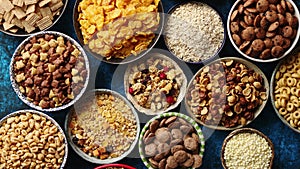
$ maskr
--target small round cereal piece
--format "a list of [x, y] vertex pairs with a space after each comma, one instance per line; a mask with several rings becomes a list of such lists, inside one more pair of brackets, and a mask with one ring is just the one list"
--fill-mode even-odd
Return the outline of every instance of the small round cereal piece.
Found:
[[254, 39], [255, 37], [255, 28], [253, 27], [248, 27], [241, 32], [241, 37], [243, 40], [250, 41]]
[[198, 144], [196, 140], [195, 139], [191, 137], [188, 137], [184, 139], [184, 147], [189, 150], [194, 151], [198, 148]]
[[230, 20], [233, 21], [234, 21], [237, 16], [238, 12], [238, 10], [234, 10], [236, 11], [233, 11], [232, 15], [230, 16]]
[[188, 153], [187, 154], [187, 159], [182, 165], [182, 166], [187, 167], [187, 168], [192, 166], [194, 163], [194, 159], [192, 155]]
[[180, 129], [172, 129], [171, 132], [172, 137], [175, 139], [182, 139], [183, 137], [183, 135]]
[[254, 51], [258, 51], [258, 52], [262, 51], [265, 47], [265, 46], [264, 42], [260, 39], [255, 39], [252, 43], [251, 47], [252, 47]]
[[257, 11], [261, 13], [267, 11], [269, 7], [269, 2], [266, 0], [259, 0], [256, 5], [256, 7]]
[[280, 26], [287, 24], [286, 18], [282, 15], [284, 14], [278, 14], [278, 17], [279, 25], [282, 25]]
[[152, 158], [156, 161], [161, 161], [165, 156], [164, 157], [165, 153], [159, 153], [161, 154], [157, 154]]
[[166, 143], [160, 143], [157, 147], [158, 152], [161, 153], [168, 154], [169, 149], [170, 151], [170, 146]]
[[278, 15], [277, 15], [276, 11], [272, 10], [270, 10], [266, 12], [266, 18], [269, 22], [273, 23], [274, 22], [278, 19]]
[[269, 26], [268, 31], [271, 32], [276, 30], [279, 26], [279, 22], [277, 21], [273, 23]]
[[151, 158], [149, 158], [150, 165], [154, 168], [157, 168], [159, 163], [153, 159]]
[[155, 132], [159, 125], [159, 121], [157, 120], [153, 120], [155, 121], [152, 121], [149, 127], [151, 132], [154, 133], [155, 133]]
[[158, 165], [158, 168], [161, 169], [165, 169], [166, 163], [167, 165], [167, 160], [166, 159], [162, 159], [162, 161], [161, 159]]
[[174, 157], [177, 163], [182, 163], [186, 161], [188, 157], [187, 154], [184, 150], [179, 150], [178, 152], [177, 150], [174, 154]]
[[272, 40], [273, 44], [276, 46], [281, 46], [283, 43], [283, 37], [280, 35], [276, 35]]
[[282, 47], [285, 49], [289, 48], [291, 44], [291, 40], [287, 38], [283, 38], [283, 43]]
[[196, 155], [193, 155], [194, 161], [193, 168], [197, 168], [201, 166], [202, 164], [202, 159], [198, 154], [194, 154]]
[[283, 55], [284, 51], [284, 49], [280, 46], [274, 46], [271, 50], [271, 55], [274, 57], [279, 57]]
[[245, 49], [250, 45], [250, 41], [246, 41], [244, 42], [243, 42], [239, 48], [241, 51], [247, 50]]
[[267, 29], [269, 24], [268, 20], [267, 20], [266, 16], [263, 16], [261, 20], [260, 21], [260, 25], [263, 29]]
[[170, 134], [171, 135], [167, 128], [163, 127], [164, 128], [159, 128], [155, 131], [155, 135], [158, 141], [162, 143], [164, 143], [170, 140], [171, 138]]
[[257, 15], [254, 20], [254, 23], [253, 23], [255, 27], [260, 27], [260, 23], [262, 19], [263, 18], [259, 15]]
[[239, 31], [239, 23], [237, 22], [231, 22], [230, 27], [231, 32], [234, 33], [238, 33]]
[[172, 116], [168, 118], [167, 118], [165, 122], [165, 125], [168, 125], [173, 122], [177, 119], [177, 116]]
[[242, 42], [240, 37], [238, 36], [240, 35], [234, 34], [233, 33], [232, 38], [234, 41], [236, 45], [240, 46]]
[[286, 12], [285, 16], [286, 14], [286, 19], [287, 21], [289, 26], [292, 26], [293, 22], [293, 15], [291, 13], [287, 12]]
[[288, 38], [292, 36], [293, 32], [293, 30], [291, 26], [286, 26], [282, 29], [283, 35], [284, 37]]
[[175, 159], [174, 156], [169, 156], [167, 159], [167, 165], [166, 163], [167, 167], [169, 167], [173, 169], [174, 169], [179, 166], [178, 165], [178, 164]]
[[156, 155], [157, 151], [157, 146], [153, 143], [146, 145], [145, 148], [145, 154], [151, 156], [152, 156]]
[[272, 48], [273, 44], [272, 40], [270, 38], [266, 38], [264, 41], [266, 49], [267, 48]]
[[266, 34], [266, 37], [271, 38], [275, 36], [276, 34], [276, 32], [272, 32], [268, 31]]
[[256, 36], [258, 39], [262, 39], [265, 38], [266, 35], [266, 31], [262, 28], [255, 28], [255, 32]]
[[278, 13], [283, 14], [285, 13], [285, 11], [281, 5], [279, 4], [277, 4], [276, 9], [278, 12]]
[[271, 50], [270, 49], [266, 49], [260, 54], [259, 58], [262, 59], [269, 59], [271, 55]]
[[172, 155], [173, 154], [178, 151], [180, 150], [184, 150], [184, 146], [182, 145], [176, 145], [172, 147], [171, 150]]
[[290, 12], [291, 13], [293, 14], [295, 11], [293, 5], [288, 1], [286, 1], [287, 8]]

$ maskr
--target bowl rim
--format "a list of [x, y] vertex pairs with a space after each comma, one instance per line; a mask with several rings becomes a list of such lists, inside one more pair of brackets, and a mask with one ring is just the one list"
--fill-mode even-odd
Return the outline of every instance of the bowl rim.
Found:
[[63, 158], [63, 162], [62, 162], [60, 167], [61, 169], [64, 168], [65, 165], [67, 160], [68, 154], [68, 142], [65, 134], [62, 128], [61, 127], [53, 118], [46, 114], [42, 112], [35, 110], [26, 109], [22, 110], [18, 110], [11, 113], [10, 113], [2, 118], [1, 117], [0, 123], [0, 127], [4, 121], [11, 117], [12, 117], [23, 114], [27, 113], [36, 114], [37, 114], [44, 117], [49, 120], [58, 128], [59, 132], [63, 135], [64, 139], [65, 149], [64, 147], [65, 153]]
[[118, 97], [123, 100], [130, 109], [135, 118], [136, 122], [137, 129], [136, 130], [137, 132], [134, 140], [131, 144], [129, 149], [124, 153], [120, 156], [115, 158], [105, 159], [103, 160], [90, 156], [82, 151], [79, 147], [74, 144], [71, 138], [70, 128], [68, 127], [72, 116], [74, 112], [74, 105], [72, 108], [67, 114], [65, 120], [64, 127], [66, 132], [66, 136], [69, 143], [69, 144], [76, 153], [77, 154], [83, 159], [89, 162], [96, 164], [107, 164], [116, 162], [121, 160], [131, 153], [135, 147], [137, 143], [139, 135], [140, 129], [140, 124], [139, 117], [137, 113], [134, 108], [126, 98], [119, 93], [115, 91], [108, 89], [95, 89], [88, 91], [83, 98], [87, 98], [96, 93], [101, 94], [101, 93], [105, 93], [113, 95]]
[[143, 51], [137, 55], [136, 56], [130, 55], [124, 59], [116, 59], [121, 61], [115, 61], [107, 60], [102, 56], [91, 51], [87, 45], [89, 44], [84, 44], [83, 42], [82, 33], [80, 30], [80, 25], [78, 21], [78, 18], [74, 18], [79, 15], [78, 9], [79, 3], [83, 0], [76, 0], [73, 9], [73, 13], [72, 18], [73, 22], [73, 26], [76, 36], [76, 37], [83, 48], [88, 54], [92, 56], [98, 60], [102, 62], [102, 61], [109, 64], [118, 65], [123, 65], [131, 63], [141, 58], [150, 52], [154, 47], [157, 43], [164, 29], [165, 18], [163, 14], [164, 13], [164, 9], [163, 5], [162, 0], [160, 0], [158, 6], [157, 6], [160, 17], [158, 28], [154, 32], [156, 36], [153, 38], [147, 49]]
[[[148, 53], [142, 58], [138, 60], [127, 66], [124, 77], [124, 88], [127, 99], [131, 102], [138, 111], [144, 114], [149, 115], [158, 115], [166, 112], [171, 110], [175, 108], [180, 104], [183, 99], [186, 92], [187, 84], [187, 78], [184, 72], [181, 68], [172, 57], [174, 56], [168, 56], [167, 53], [163, 53], [158, 50], [159, 51], [152, 51]], [[183, 80], [181, 85], [179, 94], [175, 103], [171, 105], [166, 109], [157, 111], [154, 111], [150, 109], [145, 108], [139, 105], [134, 97], [128, 92], [129, 82], [129, 73], [132, 67], [136, 65], [137, 65], [143, 61], [146, 61], [151, 58], [157, 58], [161, 59], [166, 60], [172, 63], [176, 69], [177, 70], [181, 71]]]
[[298, 25], [297, 34], [291, 46], [285, 52], [281, 57], [277, 58], [265, 59], [266, 60], [251, 57], [247, 55], [239, 49], [233, 40], [231, 35], [230, 26], [231, 20], [230, 22], [230, 17], [237, 6], [242, 0], [236, 0], [234, 4], [232, 6], [228, 15], [227, 22], [227, 32], [231, 43], [237, 52], [244, 57], [248, 59], [256, 62], [260, 62], [264, 63], [277, 61], [280, 60], [285, 57], [294, 49], [297, 44], [299, 40], [300, 34], [300, 15], [299, 10], [296, 4], [291, 0], [285, 0], [291, 3], [295, 11], [294, 17], [295, 15], [298, 19]]
[[[183, 62], [193, 65], [204, 64], [206, 64], [216, 59], [219, 55], [219, 54], [225, 45], [226, 39], [227, 39], [226, 34], [227, 31], [225, 25], [226, 27], [224, 19], [222, 17], [221, 13], [214, 7], [202, 1], [198, 1], [192, 0], [193, 1], [188, 1], [178, 2], [168, 10], [168, 12], [164, 15], [166, 15], [165, 20], [163, 34], [162, 34], [165, 46], [166, 46], [168, 51], [174, 56]], [[166, 37], [167, 39], [166, 33], [165, 33], [170, 15], [174, 12], [175, 9], [182, 5], [187, 4], [187, 3], [191, 3], [202, 4], [207, 6], [214, 10], [217, 14], [221, 20], [224, 31], [223, 34], [223, 39], [221, 45], [216, 51], [214, 55], [209, 57], [209, 58], [202, 60], [198, 62], [185, 61], [177, 56], [170, 48], [170, 47], [167, 43]]]
[[[22, 101], [29, 106], [40, 111], [53, 112], [62, 110], [67, 108], [74, 104], [83, 94], [86, 90], [89, 82], [90, 71], [89, 62], [88, 58], [85, 52], [82, 48], [74, 39], [67, 35], [66, 34], [54, 31], [45, 31], [37, 33], [36, 33], [28, 37], [20, 43], [13, 53], [10, 64], [10, 78], [11, 84], [15, 92]], [[87, 76], [84, 85], [79, 94], [72, 100], [68, 103], [54, 108], [50, 108], [44, 109], [39, 106], [33, 104], [33, 102], [29, 101], [26, 97], [26, 96], [21, 93], [19, 89], [19, 86], [16, 81], [13, 69], [13, 65], [15, 60], [16, 55], [21, 52], [21, 51], [24, 47], [25, 43], [27, 43], [33, 37], [37, 37], [45, 35], [46, 34], [48, 34], [58, 36], [62, 36], [64, 39], [69, 40], [72, 44], [76, 46], [79, 51], [80, 51], [83, 58], [84, 58], [85, 68], [86, 66]]]
[[57, 19], [54, 19], [52, 24], [48, 27], [42, 30], [34, 31], [30, 33], [26, 33], [20, 34], [14, 33], [7, 31], [4, 30], [2, 25], [0, 28], [0, 32], [2, 32], [8, 35], [18, 37], [23, 37], [32, 36], [32, 35], [40, 33], [48, 30], [54, 26], [62, 16], [63, 15], [66, 8], [67, 8], [68, 0], [62, 0], [65, 1], [62, 10], [61, 8], [61, 13], [55, 18]]
[[[237, 129], [242, 128], [249, 125], [251, 123], [260, 115], [264, 108], [269, 98], [269, 83], [267, 78], [261, 69], [251, 62], [247, 60], [241, 58], [233, 57], [224, 57], [213, 61], [204, 66], [195, 73], [195, 74], [190, 81], [187, 88], [186, 93], [184, 100], [184, 104], [187, 111], [190, 116], [197, 122], [202, 125], [211, 129], [220, 130], [233, 130]], [[262, 78], [264, 83], [264, 87], [266, 88], [266, 93], [267, 95], [266, 100], [264, 100], [260, 106], [257, 109], [254, 116], [253, 120], [249, 121], [243, 126], [244, 125], [239, 125], [235, 127], [229, 128], [222, 126], [208, 125], [202, 122], [201, 120], [197, 119], [190, 109], [190, 107], [187, 102], [187, 96], [189, 89], [193, 83], [193, 81], [205, 67], [218, 62], [224, 61], [225, 60], [233, 60], [239, 63], [245, 64], [248, 68], [252, 69], [256, 72], [260, 74]]]
[[143, 137], [151, 122], [157, 119], [164, 118], [162, 117], [167, 117], [176, 116], [185, 120], [194, 127], [199, 137], [201, 146], [198, 148], [200, 149], [199, 154], [202, 159], [205, 151], [205, 139], [202, 131], [199, 125], [190, 117], [184, 114], [176, 112], [167, 112], [156, 116], [155, 116], [148, 121], [144, 126], [140, 134], [139, 139], [139, 152], [141, 159], [145, 166], [149, 169], [154, 169], [150, 164], [144, 154], [143, 147]]
[[135, 168], [125, 164], [105, 164], [101, 166], [99, 166], [93, 169], [106, 169], [108, 167], [122, 167], [126, 169], [137, 169]]
[[237, 129], [233, 131], [227, 135], [223, 142], [220, 154], [221, 162], [224, 169], [226, 169], [229, 167], [226, 167], [225, 163], [226, 163], [224, 158], [224, 154], [225, 148], [229, 140], [234, 136], [241, 133], [253, 133], [257, 134], [266, 140], [271, 149], [272, 153], [272, 156], [270, 160], [270, 164], [269, 169], [273, 168], [272, 167], [275, 154], [275, 151], [274, 146], [271, 140], [266, 135], [259, 131], [253, 128], [240, 128], [242, 129]]
[[279, 112], [275, 105], [274, 94], [274, 89], [276, 85], [275, 83], [276, 81], [275, 79], [276, 73], [279, 69], [281, 65], [285, 63], [290, 57], [295, 57], [293, 56], [299, 53], [300, 53], [300, 47], [297, 47], [294, 51], [290, 53], [287, 57], [281, 60], [276, 66], [272, 74], [270, 84], [270, 94], [272, 106], [276, 114], [283, 123], [291, 129], [296, 132], [300, 134], [300, 130], [297, 129], [291, 126], [287, 121]]

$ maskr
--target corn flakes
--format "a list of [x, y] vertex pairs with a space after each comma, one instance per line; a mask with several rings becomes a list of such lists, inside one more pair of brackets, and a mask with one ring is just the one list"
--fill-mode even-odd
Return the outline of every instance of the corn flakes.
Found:
[[132, 54], [137, 55], [148, 47], [155, 36], [154, 31], [158, 28], [160, 17], [158, 13], [158, 5], [160, 0], [84, 0], [79, 3], [78, 9], [79, 15], [78, 19], [84, 40], [84, 44], [88, 45], [92, 52], [102, 55], [107, 60], [114, 58], [124, 59]]

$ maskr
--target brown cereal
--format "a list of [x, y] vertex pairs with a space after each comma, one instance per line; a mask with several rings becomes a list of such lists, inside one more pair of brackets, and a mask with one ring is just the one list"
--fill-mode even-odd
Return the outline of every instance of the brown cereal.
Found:
[[[17, 53], [13, 62], [13, 69], [14, 77], [20, 91], [26, 98], [29, 101], [43, 109], [53, 108], [68, 104], [70, 102], [83, 90], [85, 85], [88, 71], [84, 61], [84, 57], [81, 53], [78, 48], [65, 38], [59, 35], [46, 34], [41, 36], [37, 40], [37, 37], [33, 37], [23, 45], [26, 47], [20, 49], [19, 53]], [[54, 53], [48, 54], [48, 50]], [[53, 46], [51, 51], [49, 48]]]
[[[199, 156], [200, 140], [198, 135], [195, 131], [190, 129], [193, 127], [189, 127], [189, 132], [184, 131], [182, 127], [189, 125], [186, 120], [178, 116], [162, 117], [151, 122], [149, 125], [150, 126], [158, 121], [163, 125], [156, 129], [155, 134], [156, 139], [151, 142], [146, 142], [143, 138], [143, 143], [144, 147], [143, 150], [147, 157], [146, 157], [153, 168], [165, 169], [166, 168], [180, 168], [185, 167], [189, 168], [194, 165], [199, 167], [200, 165], [198, 163], [201, 157]], [[161, 134], [163, 132], [169, 133], [167, 132], [171, 131], [172, 135], [169, 140], [163, 138]], [[171, 130], [168, 126], [171, 124], [176, 122], [180, 124]], [[194, 162], [193, 155], [197, 156], [197, 162]], [[150, 128], [144, 133], [148, 133], [147, 131], [150, 131]], [[168, 137], [169, 134], [164, 134]], [[170, 121], [166, 123], [166, 121]], [[160, 122], [164, 121], [163, 123]]]
[[[246, 123], [241, 120], [243, 118], [249, 121], [253, 119], [256, 108], [261, 105], [263, 101], [267, 99], [265, 95], [267, 94], [264, 86], [263, 88], [263, 80], [261, 75], [249, 68], [245, 64], [229, 59], [213, 63], [204, 67], [200, 72], [198, 72], [190, 86], [189, 86], [186, 98], [186, 106], [196, 119], [200, 122], [207, 125], [212, 125], [223, 126], [228, 128], [235, 127], [239, 125], [245, 125]], [[200, 97], [200, 92], [202, 91], [206, 92], [204, 97]], [[254, 50], [251, 52], [259, 56]], [[206, 87], [211, 85], [213, 86], [208, 89]], [[259, 93], [265, 93], [261, 97]]]
[[266, 49], [260, 54], [259, 58], [263, 59], [267, 59], [271, 57], [271, 50], [270, 49]]
[[251, 47], [252, 47], [254, 51], [258, 51], [258, 52], [262, 51], [265, 47], [265, 46], [264, 42], [260, 39], [257, 39], [253, 41], [251, 45]]
[[274, 46], [271, 50], [271, 55], [274, 57], [279, 57], [284, 53], [284, 49], [280, 46]]
[[[267, 59], [277, 58], [283, 55], [286, 50], [288, 50], [296, 36], [299, 20], [294, 14], [294, 10], [291, 3], [284, 0], [254, 0], [252, 1], [248, 0], [244, 0], [246, 1], [241, 1], [236, 5], [236, 9], [233, 9], [239, 11], [234, 13], [233, 18], [231, 18], [230, 26], [230, 31], [232, 34], [232, 40], [238, 47], [242, 52], [251, 57], [258, 57], [262, 58]], [[257, 39], [264, 41], [265, 48], [271, 49], [271, 57], [269, 57], [269, 51], [262, 48], [257, 52], [256, 43], [255, 41], [254, 46], [248, 44], [254, 44], [252, 43]], [[273, 46], [279, 46], [284, 45], [283, 51], [277, 47], [272, 51]], [[281, 37], [287, 38], [283, 42], [283, 38], [278, 38]], [[275, 42], [271, 44], [271, 38]], [[261, 53], [264, 51], [264, 54]]]

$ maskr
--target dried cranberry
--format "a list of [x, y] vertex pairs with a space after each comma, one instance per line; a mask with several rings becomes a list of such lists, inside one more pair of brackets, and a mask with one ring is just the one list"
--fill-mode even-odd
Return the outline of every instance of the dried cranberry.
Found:
[[130, 86], [129, 91], [129, 93], [132, 94], [134, 93], [133, 87], [132, 89]]
[[162, 71], [159, 75], [160, 79], [166, 79], [167, 77], [167, 75], [163, 72]]
[[173, 104], [175, 101], [173, 97], [171, 96], [167, 96], [166, 100], [169, 104]]

